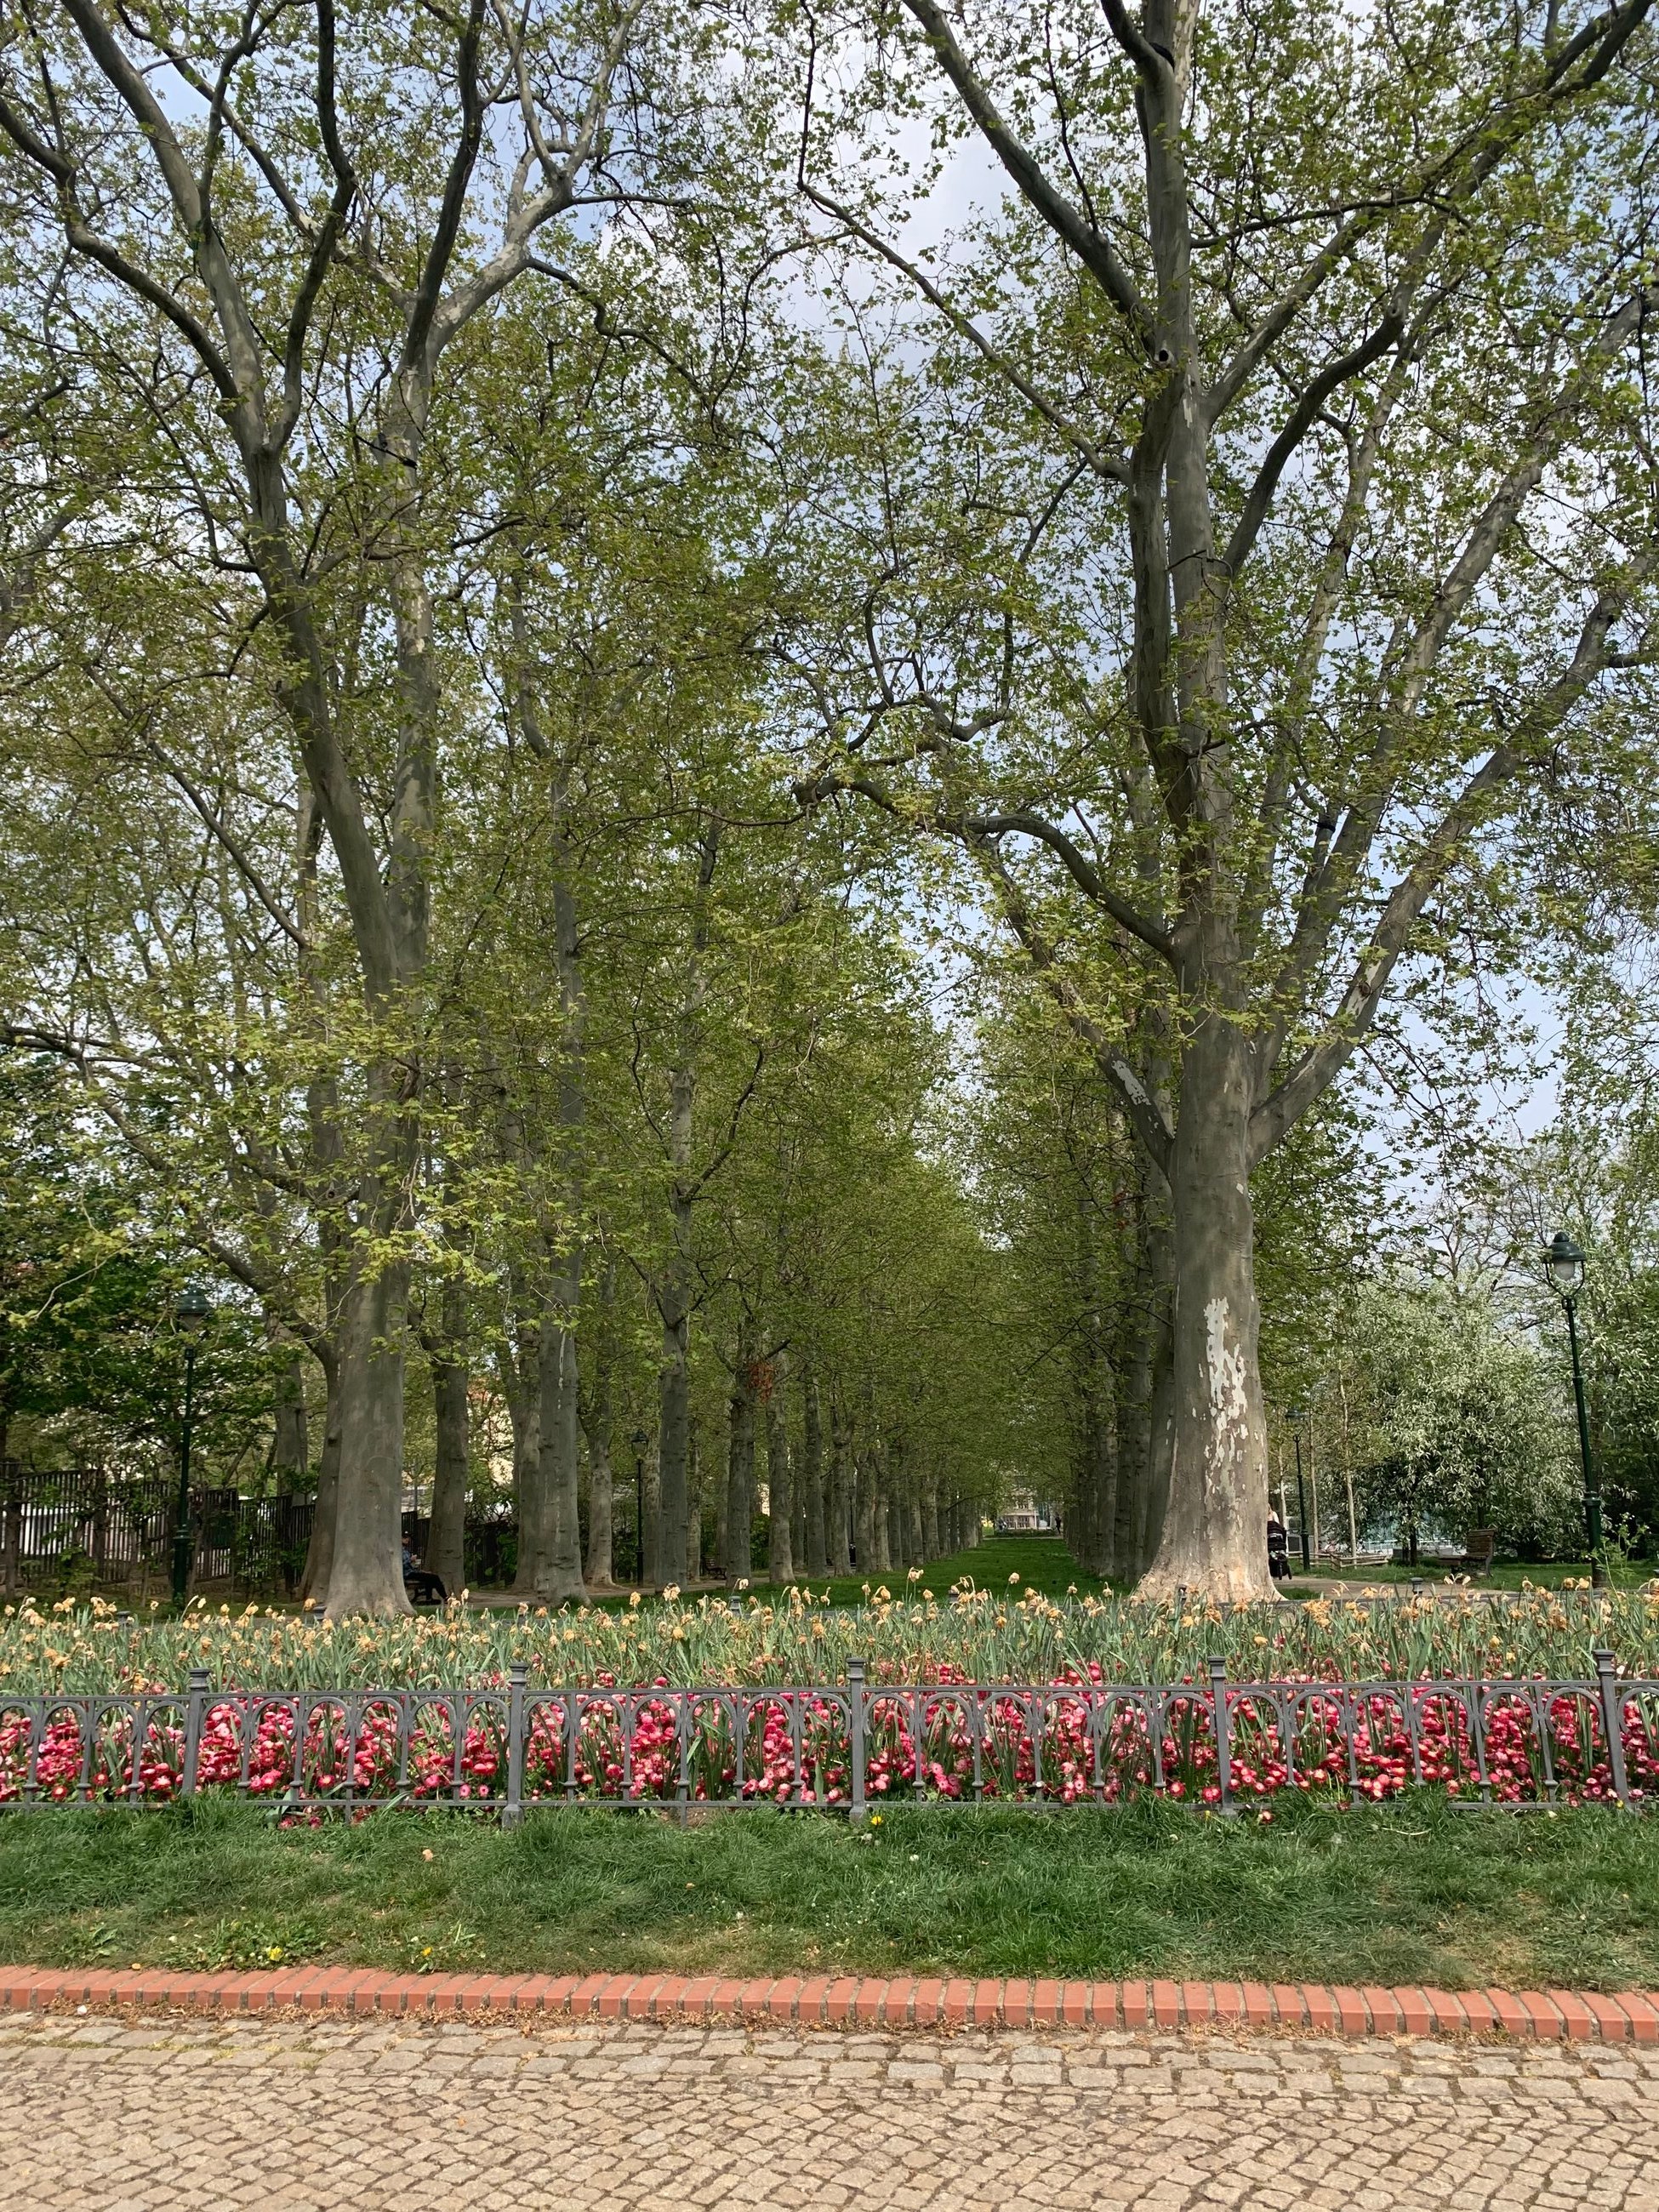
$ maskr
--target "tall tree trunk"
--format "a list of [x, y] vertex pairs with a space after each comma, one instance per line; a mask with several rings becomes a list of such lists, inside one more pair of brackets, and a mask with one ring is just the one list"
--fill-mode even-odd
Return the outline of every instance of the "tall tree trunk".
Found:
[[[690, 1320], [691, 1305], [693, 1206], [681, 1180], [690, 1170], [692, 1133], [693, 1086], [690, 1069], [679, 1069], [671, 1078], [670, 1140], [677, 1181], [670, 1197], [673, 1249], [657, 1299], [662, 1326], [662, 1360], [659, 1380], [659, 1478], [665, 1558], [678, 1563], [686, 1559], [689, 1546], [688, 1459], [690, 1439]], [[678, 1564], [667, 1579], [679, 1578]]]
[[441, 1333], [431, 1361], [434, 1399], [436, 1450], [431, 1516], [424, 1559], [426, 1570], [438, 1576], [452, 1595], [459, 1593], [465, 1581], [464, 1553], [465, 1517], [469, 1474], [469, 1364], [466, 1343], [466, 1301], [465, 1283], [451, 1276], [443, 1285]]
[[23, 1510], [20, 1469], [15, 1468], [9, 1455], [9, 1405], [0, 1396], [0, 1594], [15, 1598], [21, 1589]]
[[794, 1579], [792, 1467], [787, 1413], [787, 1388], [788, 1364], [787, 1355], [778, 1354], [771, 1362], [770, 1385], [765, 1402], [769, 1499], [769, 1579], [775, 1584], [787, 1584]]
[[[659, 1481], [665, 1553], [669, 1559], [684, 1559], [688, 1546], [688, 1457], [690, 1437], [690, 1377], [689, 1370], [690, 1268], [682, 1275], [677, 1261], [659, 1301], [662, 1316], [662, 1362], [659, 1374]], [[654, 1573], [648, 1579], [651, 1587], [660, 1587], [660, 1580]]]
[[597, 1416], [588, 1435], [588, 1537], [584, 1579], [590, 1589], [614, 1588], [614, 1481], [611, 1424], [608, 1402], [601, 1417]]
[[830, 1553], [830, 1515], [826, 1512], [825, 1477], [821, 1400], [816, 1375], [809, 1365], [803, 1376], [803, 1444], [801, 1473], [805, 1513], [805, 1571], [810, 1578], [827, 1577], [832, 1571]]
[[942, 1556], [937, 1474], [930, 1468], [923, 1480], [921, 1496], [922, 1522], [923, 1559], [925, 1564]]
[[[539, 1346], [539, 1469], [528, 1595], [550, 1605], [585, 1601], [581, 1569], [579, 1507], [580, 1426], [576, 1336], [568, 1319], [572, 1303], [566, 1296], [578, 1279], [579, 1263], [549, 1294], [544, 1305]], [[522, 1590], [526, 1577], [521, 1565], [518, 1585]]]
[[701, 1464], [696, 1425], [694, 1419], [688, 1424], [687, 1459], [686, 1547], [684, 1582], [688, 1588], [702, 1580], [702, 1500]]
[[551, 1505], [546, 1489], [551, 1463], [543, 1449], [542, 1426], [549, 1401], [546, 1370], [556, 1352], [550, 1321], [545, 1316], [538, 1329], [535, 1349], [530, 1361], [531, 1379], [529, 1395], [535, 1410], [517, 1415], [514, 1421], [514, 1479], [517, 1552], [512, 1595], [528, 1602], [540, 1601], [544, 1595], [550, 1540]]
[[854, 1523], [858, 1573], [865, 1580], [873, 1580], [880, 1572], [885, 1551], [884, 1535], [878, 1539], [878, 1528], [884, 1529], [884, 1509], [875, 1493], [868, 1454], [854, 1449], [851, 1455], [851, 1479], [854, 1499]]
[[1121, 1588], [1138, 1582], [1151, 1561], [1161, 1535], [1169, 1478], [1170, 1386], [1170, 1318], [1173, 1297], [1168, 1185], [1150, 1161], [1139, 1161], [1122, 1261], [1129, 1286], [1122, 1305], [1115, 1361], [1119, 1385], [1114, 1394], [1115, 1477], [1113, 1524], [1103, 1547], [1103, 1571]]
[[582, 1155], [586, 1116], [584, 1012], [578, 919], [562, 828], [562, 789], [555, 799], [561, 823], [558, 843], [559, 870], [554, 879], [554, 930], [562, 1024], [557, 1086], [560, 1164], [568, 1202], [568, 1216], [542, 1319], [540, 1391], [541, 1522], [535, 1571], [536, 1595], [548, 1604], [584, 1603], [580, 1514], [580, 1421], [577, 1329], [585, 1261], [580, 1231], [583, 1182]]
[[1258, 1315], [1253, 1270], [1253, 1219], [1249, 1183], [1252, 1069], [1242, 1030], [1218, 1013], [1200, 1024], [1183, 1056], [1170, 1177], [1175, 1298], [1171, 1332], [1167, 1502], [1158, 1547], [1141, 1587], [1150, 1595], [1172, 1595], [1179, 1585], [1202, 1591], [1210, 1598], [1242, 1601], [1273, 1596], [1267, 1561], [1267, 1474], [1257, 1351]]
[[[411, 1037], [405, 1051], [385, 1046], [369, 1070], [370, 1164], [360, 1189], [360, 1246], [354, 1258], [343, 1328], [341, 1453], [333, 1565], [328, 1589], [328, 1613], [402, 1614], [410, 1610], [402, 1577], [401, 1518], [409, 1261], [378, 1262], [373, 1249], [407, 1227], [420, 1159], [418, 1052]], [[399, 532], [389, 564], [399, 727], [388, 849], [383, 871], [365, 834], [359, 801], [349, 821], [332, 757], [321, 781], [313, 773], [356, 928], [368, 1006], [379, 1020], [398, 1019], [426, 970], [429, 942], [430, 856], [436, 804], [436, 750], [442, 705], [434, 647], [434, 609], [410, 504], [400, 509]], [[410, 485], [416, 484], [431, 396], [425, 375], [409, 364], [390, 389], [386, 436]], [[286, 696], [301, 708], [308, 768], [322, 752], [326, 708], [297, 680]], [[309, 607], [293, 641], [303, 644], [311, 632]], [[301, 601], [282, 599], [285, 612], [297, 612]]]
[[661, 1487], [661, 1455], [659, 1437], [647, 1447], [641, 1468], [640, 1493], [643, 1511], [642, 1545], [644, 1587], [659, 1589], [675, 1581], [664, 1542]]
[[895, 1567], [892, 1521], [892, 1504], [888, 1473], [878, 1448], [872, 1443], [859, 1455], [858, 1474], [860, 1499], [868, 1493], [870, 1520], [870, 1570], [878, 1576], [891, 1575]]
[[690, 942], [680, 1016], [677, 1063], [670, 1072], [667, 1152], [672, 1176], [670, 1200], [672, 1250], [666, 1277], [657, 1295], [663, 1330], [659, 1431], [659, 1475], [665, 1555], [678, 1564], [689, 1554], [687, 1454], [690, 1437], [689, 1340], [693, 1278], [693, 1221], [697, 1185], [692, 1173], [696, 1066], [701, 1048], [707, 989], [704, 960], [707, 949], [708, 893], [717, 864], [720, 838], [720, 822], [710, 817], [700, 843]]
[[733, 1585], [751, 1577], [751, 1533], [753, 1516], [756, 1395], [754, 1366], [749, 1337], [740, 1334], [733, 1364], [733, 1379], [730, 1401], [730, 1436], [727, 1473], [727, 1553], [723, 1564], [727, 1583]]
[[534, 1542], [540, 1522], [540, 1370], [537, 1340], [502, 1346], [500, 1362], [504, 1393], [507, 1398], [513, 1438], [513, 1492], [517, 1534], [517, 1553], [514, 1593], [526, 1599], [533, 1596], [535, 1586]]
[[585, 1579], [590, 1589], [614, 1586], [614, 1479], [612, 1465], [613, 1434], [615, 1259], [609, 1256], [601, 1279], [599, 1300], [599, 1331], [594, 1354], [594, 1378], [591, 1414], [586, 1426], [589, 1509]]
[[[271, 1467], [277, 1493], [289, 1494], [303, 1487], [310, 1469], [309, 1422], [305, 1386], [305, 1352], [294, 1346], [285, 1352], [274, 1392]], [[276, 1323], [267, 1319], [268, 1334], [276, 1335]]]
[[725, 1472], [717, 1466], [711, 1484], [714, 1502], [714, 1547], [713, 1566], [716, 1576], [725, 1576], [729, 1556], [729, 1483]]
[[348, 1288], [342, 1317], [340, 1370], [341, 1427], [332, 1559], [325, 1606], [330, 1617], [359, 1613], [385, 1617], [410, 1611], [401, 1571], [401, 1506], [403, 1481], [404, 1350], [409, 1273], [407, 1262], [398, 1259], [370, 1273], [357, 1273]]
[[320, 1604], [325, 1597], [332, 1569], [341, 1437], [341, 1400], [338, 1387], [338, 1361], [337, 1350], [325, 1364], [324, 1437], [319, 1462], [319, 1476], [307, 1556], [295, 1594], [301, 1601]]
[[831, 1437], [830, 1479], [826, 1508], [828, 1571], [834, 1576], [849, 1576], [854, 1570], [853, 1548], [857, 1542], [860, 1571], [865, 1562], [862, 1535], [854, 1534], [856, 1501], [853, 1458], [839, 1392], [832, 1389], [830, 1407]]
[[791, 1541], [793, 1577], [805, 1577], [806, 1571], [806, 1503], [799, 1455], [791, 1443]]

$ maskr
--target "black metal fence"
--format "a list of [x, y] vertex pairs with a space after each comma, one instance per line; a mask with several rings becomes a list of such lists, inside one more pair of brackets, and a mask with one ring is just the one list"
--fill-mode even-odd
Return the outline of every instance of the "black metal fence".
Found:
[[818, 1686], [532, 1686], [521, 1665], [505, 1680], [473, 1688], [320, 1691], [216, 1688], [198, 1670], [182, 1692], [0, 1695], [0, 1808], [164, 1804], [205, 1791], [263, 1801], [286, 1820], [398, 1807], [447, 1807], [517, 1820], [527, 1809], [574, 1804], [677, 1812], [760, 1805], [845, 1813], [858, 1821], [885, 1804], [994, 1803], [1042, 1809], [1160, 1797], [1228, 1816], [1267, 1812], [1287, 1792], [1361, 1803], [1429, 1786], [1467, 1804], [1522, 1808], [1598, 1802], [1642, 1811], [1659, 1792], [1659, 1681], [1619, 1677], [1610, 1654], [1596, 1653], [1595, 1680], [1231, 1683], [1216, 1659], [1202, 1680], [1174, 1684], [896, 1685], [872, 1682], [855, 1659], [845, 1683]]
[[[167, 1589], [178, 1505], [177, 1483], [164, 1475], [135, 1477], [93, 1468], [39, 1471], [9, 1462], [0, 1465], [0, 1589], [9, 1595], [45, 1583], [66, 1589], [105, 1588], [141, 1597]], [[189, 1523], [193, 1537], [192, 1584], [228, 1591], [291, 1593], [300, 1577], [309, 1540], [313, 1501], [303, 1494], [247, 1498], [229, 1488], [200, 1487], [191, 1491]]]

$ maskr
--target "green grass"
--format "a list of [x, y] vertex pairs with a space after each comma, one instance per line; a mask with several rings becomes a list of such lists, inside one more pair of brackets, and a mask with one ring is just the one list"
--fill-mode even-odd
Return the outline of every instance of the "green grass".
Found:
[[[967, 1579], [983, 1589], [1004, 1590], [1018, 1577], [1014, 1595], [1029, 1588], [1058, 1599], [1074, 1589], [1078, 1595], [1098, 1595], [1105, 1587], [1099, 1577], [1083, 1571], [1059, 1537], [1044, 1535], [987, 1536], [979, 1547], [928, 1563], [913, 1585], [907, 1568], [826, 1578], [796, 1576], [796, 1582], [821, 1597], [827, 1589], [835, 1606], [863, 1605], [866, 1586], [872, 1593], [884, 1586], [895, 1598], [925, 1589], [942, 1600], [954, 1583]], [[756, 1572], [745, 1594], [765, 1597], [772, 1588], [762, 1570]], [[628, 1595], [594, 1601], [612, 1607], [630, 1602]], [[643, 1602], [658, 1601], [646, 1593]]]
[[988, 1536], [978, 1547], [928, 1564], [914, 1586], [908, 1582], [908, 1570], [898, 1569], [888, 1573], [812, 1581], [811, 1587], [820, 1595], [827, 1585], [834, 1604], [862, 1604], [866, 1581], [872, 1591], [884, 1585], [894, 1596], [904, 1595], [912, 1589], [931, 1590], [941, 1600], [955, 1583], [967, 1578], [983, 1589], [1009, 1590], [1012, 1577], [1019, 1578], [1013, 1596], [1032, 1588], [1052, 1598], [1063, 1597], [1072, 1589], [1079, 1595], [1099, 1594], [1104, 1587], [1099, 1578], [1084, 1571], [1057, 1536]]
[[1459, 1985], [1632, 1987], [1659, 1985], [1659, 1823], [1595, 1809], [1528, 1817], [1462, 1813], [1427, 1798], [1352, 1813], [1291, 1805], [1268, 1826], [1199, 1819], [1166, 1805], [1056, 1814], [893, 1809], [863, 1836], [833, 1820], [760, 1811], [680, 1827], [658, 1817], [559, 1811], [531, 1816], [513, 1833], [463, 1816], [398, 1814], [316, 1830], [279, 1830], [260, 1808], [215, 1802], [155, 1813], [30, 1813], [0, 1817], [0, 1957], [15, 1963], [219, 1967], [307, 1961], [447, 1971], [915, 1972], [1109, 1978], [1151, 1975]]

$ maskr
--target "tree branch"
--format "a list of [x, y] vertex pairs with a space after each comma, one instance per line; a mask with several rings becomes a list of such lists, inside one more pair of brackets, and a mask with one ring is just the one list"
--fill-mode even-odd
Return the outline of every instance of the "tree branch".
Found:
[[922, 29], [984, 139], [1032, 208], [1093, 275], [1141, 348], [1149, 356], [1152, 347], [1152, 319], [1131, 274], [1110, 243], [1051, 184], [1036, 159], [1012, 132], [969, 62], [936, 0], [904, 0], [904, 4]]
[[1122, 1054], [1091, 1016], [1030, 911], [1024, 896], [993, 843], [988, 841], [975, 848], [996, 884], [1006, 921], [1025, 950], [1042, 984], [1078, 1036], [1086, 1046], [1155, 1165], [1167, 1176], [1170, 1165], [1175, 1136], [1158, 1103]]
[[1279, 1085], [1255, 1108], [1251, 1118], [1252, 1163], [1267, 1157], [1345, 1066], [1374, 1019], [1378, 1003], [1425, 904], [1490, 807], [1492, 797], [1537, 764], [1564, 720], [1608, 663], [1611, 630], [1631, 605], [1637, 589], [1659, 567], [1659, 548], [1650, 546], [1619, 584], [1604, 588], [1584, 620], [1571, 663], [1534, 701], [1510, 738], [1496, 746], [1469, 778], [1427, 837], [1411, 866], [1389, 895], [1366, 950], [1358, 959], [1338, 1006], [1319, 1036]]
[[954, 306], [922, 270], [878, 234], [868, 228], [850, 209], [821, 191], [806, 179], [803, 166], [798, 166], [798, 186], [805, 197], [908, 279], [923, 297], [1013, 386], [1033, 409], [1102, 480], [1126, 486], [1130, 479], [1127, 459], [1105, 451], [1044, 394], [1007, 354], [986, 337], [969, 316]]

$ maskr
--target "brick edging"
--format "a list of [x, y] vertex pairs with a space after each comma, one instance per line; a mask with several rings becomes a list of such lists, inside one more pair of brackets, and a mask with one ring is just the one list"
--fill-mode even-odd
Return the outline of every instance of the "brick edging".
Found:
[[1217, 2027], [1366, 2035], [1507, 2036], [1523, 2039], [1659, 2042], [1659, 1993], [1519, 1992], [1165, 1980], [1119, 1982], [818, 1977], [740, 1981], [714, 1976], [413, 1975], [332, 1968], [210, 1973], [64, 1971], [0, 1966], [0, 2013], [58, 2008], [173, 2008], [224, 2016], [290, 2010], [430, 2018], [487, 2012], [525, 2017], [698, 2022], [729, 2018], [769, 2023], [920, 2028], [976, 2026], [1168, 2029]]

